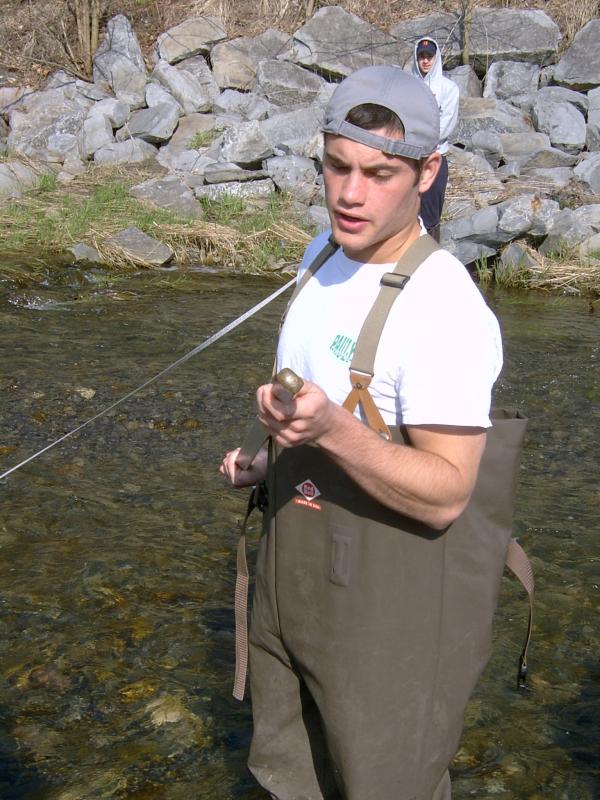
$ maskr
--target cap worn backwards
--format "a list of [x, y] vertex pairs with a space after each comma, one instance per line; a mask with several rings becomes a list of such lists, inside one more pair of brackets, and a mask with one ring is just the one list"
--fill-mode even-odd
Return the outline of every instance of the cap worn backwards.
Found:
[[[403, 156], [413, 159], [420, 159], [434, 152], [439, 144], [439, 108], [433, 95], [425, 83], [398, 67], [383, 65], [366, 67], [358, 70], [342, 81], [335, 90], [326, 109], [322, 129], [324, 133], [342, 136], [391, 155]], [[345, 119], [353, 108], [364, 104], [373, 104], [381, 106], [396, 114], [404, 127], [404, 139], [383, 136], [355, 125]]]

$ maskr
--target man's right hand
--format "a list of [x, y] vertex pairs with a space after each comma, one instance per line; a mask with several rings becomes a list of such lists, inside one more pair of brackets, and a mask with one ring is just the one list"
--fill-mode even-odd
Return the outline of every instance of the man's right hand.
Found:
[[246, 469], [242, 469], [236, 462], [240, 448], [227, 452], [219, 468], [219, 472], [226, 477], [232, 487], [241, 488], [251, 486], [265, 479], [267, 473], [268, 451], [266, 445], [258, 452], [251, 465]]

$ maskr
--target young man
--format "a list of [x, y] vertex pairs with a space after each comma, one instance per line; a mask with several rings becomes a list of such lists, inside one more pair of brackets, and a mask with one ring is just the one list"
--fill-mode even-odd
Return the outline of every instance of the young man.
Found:
[[[237, 466], [238, 449], [226, 454], [220, 469], [233, 486], [249, 486], [266, 477], [269, 497], [264, 533], [260, 541], [250, 636], [251, 689], [255, 727], [248, 766], [274, 800], [447, 800], [451, 793], [447, 767], [457, 747], [465, 704], [487, 656], [489, 612], [480, 636], [475, 618], [488, 603], [477, 556], [490, 546], [474, 544], [476, 525], [465, 535], [458, 522], [474, 488], [488, 427], [491, 388], [502, 364], [498, 325], [464, 267], [450, 254], [440, 249], [427, 257], [395, 300], [378, 343], [369, 392], [392, 436], [386, 440], [342, 405], [352, 389], [348, 370], [363, 323], [379, 292], [381, 279], [424, 233], [418, 219], [420, 197], [434, 182], [440, 165], [438, 105], [424, 83], [396, 67], [378, 66], [359, 70], [339, 84], [325, 112], [323, 170], [326, 200], [337, 249], [308, 282], [288, 309], [278, 345], [277, 368], [290, 367], [306, 381], [292, 401], [277, 384], [266, 384], [257, 391], [258, 416], [272, 437], [271, 453], [262, 450], [247, 471]], [[300, 277], [328, 240], [324, 233], [309, 245], [299, 272]]]
[[446, 156], [448, 149], [448, 139], [457, 125], [459, 106], [459, 90], [456, 84], [442, 75], [442, 59], [437, 42], [429, 37], [425, 37], [418, 40], [415, 45], [412, 74], [423, 80], [433, 93], [440, 109], [440, 140], [437, 151], [442, 157], [440, 169], [434, 183], [421, 197], [421, 217], [428, 232], [439, 241], [439, 228], [448, 177], [448, 168]]

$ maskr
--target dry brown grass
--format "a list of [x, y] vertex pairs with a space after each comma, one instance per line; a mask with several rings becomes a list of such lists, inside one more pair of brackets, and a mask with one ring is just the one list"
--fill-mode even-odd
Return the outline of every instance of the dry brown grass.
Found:
[[573, 291], [591, 295], [596, 297], [600, 297], [600, 260], [591, 258], [583, 258], [575, 251], [559, 256], [545, 257], [533, 248], [527, 247], [533, 263], [527, 268], [524, 278], [526, 287], [556, 292], [563, 292]]

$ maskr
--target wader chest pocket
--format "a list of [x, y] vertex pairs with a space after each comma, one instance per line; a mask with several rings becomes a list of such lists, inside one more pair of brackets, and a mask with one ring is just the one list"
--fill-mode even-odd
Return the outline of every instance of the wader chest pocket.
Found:
[[353, 533], [352, 529], [347, 528], [333, 524], [330, 528], [330, 539], [331, 545], [329, 578], [332, 583], [342, 586], [348, 586], [350, 582], [352, 559], [352, 547]]

